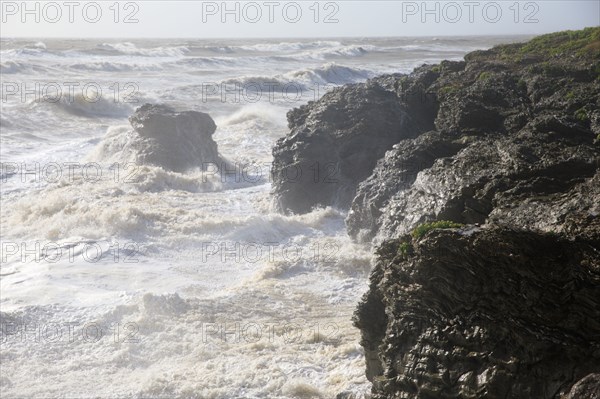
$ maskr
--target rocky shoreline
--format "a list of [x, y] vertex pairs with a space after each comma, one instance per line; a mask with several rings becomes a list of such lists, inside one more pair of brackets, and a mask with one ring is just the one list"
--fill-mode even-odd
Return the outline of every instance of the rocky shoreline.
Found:
[[317, 206], [334, 206], [348, 210], [347, 230], [355, 240], [376, 244], [377, 261], [370, 278], [370, 288], [356, 311], [355, 322], [361, 333], [373, 398], [598, 398], [600, 394], [600, 111], [600, 27], [540, 36], [526, 43], [504, 45], [468, 54], [463, 61], [421, 66], [408, 75], [390, 75], [339, 88], [287, 114], [291, 132], [275, 145], [273, 195], [282, 212], [304, 213]]

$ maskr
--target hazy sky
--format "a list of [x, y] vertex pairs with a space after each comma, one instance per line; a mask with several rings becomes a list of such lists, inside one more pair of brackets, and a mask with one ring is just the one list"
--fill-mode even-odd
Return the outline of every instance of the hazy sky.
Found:
[[306, 37], [486, 35], [491, 34], [535, 34], [600, 25], [600, 0], [563, 1], [557, 0], [535, 1], [354, 1], [192, 1], [75, 1], [27, 1], [23, 7], [23, 1], [1, 1], [1, 37], [64, 37], [73, 38], [106, 37], [136, 38], [143, 37], [185, 38]]

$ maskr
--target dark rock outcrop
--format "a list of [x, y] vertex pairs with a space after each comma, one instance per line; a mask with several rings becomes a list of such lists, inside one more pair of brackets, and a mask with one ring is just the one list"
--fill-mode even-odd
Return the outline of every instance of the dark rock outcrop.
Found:
[[466, 143], [454, 136], [436, 131], [431, 131], [421, 135], [413, 140], [405, 140], [395, 145], [379, 162], [372, 175], [360, 184], [349, 214], [347, 228], [350, 235], [362, 241], [368, 241], [380, 228], [380, 220], [386, 218], [384, 208], [392, 197], [398, 193], [405, 192], [413, 187], [418, 174], [424, 170], [431, 168], [437, 159], [451, 156], [466, 147]]
[[[476, 223], [495, 222], [523, 228], [550, 231], [560, 229], [565, 217], [575, 209], [595, 213], [600, 213], [600, 203], [594, 200], [599, 198], [600, 192], [596, 185], [599, 180], [595, 178], [600, 158], [600, 148], [594, 146], [589, 134], [563, 133], [556, 131], [536, 131], [522, 130], [510, 137], [486, 138], [477, 139], [453, 156], [437, 159], [431, 167], [421, 172], [418, 179], [409, 187], [397, 191], [389, 198], [380, 221], [380, 237], [390, 237], [406, 234], [419, 224], [432, 220], [450, 220], [463, 223]], [[571, 206], [568, 199], [574, 195], [571, 191], [582, 191], [582, 186], [589, 187], [581, 203]], [[360, 203], [355, 203], [352, 208], [361, 208]], [[353, 214], [348, 221], [351, 225]]]
[[[290, 133], [274, 147], [273, 192], [278, 208], [285, 212], [304, 213], [316, 206], [331, 205], [351, 209], [347, 221], [349, 234], [362, 241], [371, 240], [380, 229], [382, 238], [403, 234], [425, 221], [445, 218], [467, 223], [484, 223], [493, 212], [495, 219], [501, 218], [496, 205], [514, 201], [515, 195], [509, 189], [519, 182], [519, 199], [537, 198], [550, 193], [538, 191], [542, 186], [562, 192], [594, 174], [600, 161], [600, 60], [597, 46], [599, 29], [590, 29], [579, 33], [543, 36], [528, 43], [501, 46], [467, 55], [464, 62], [449, 62], [417, 68], [413, 73], [382, 76], [362, 84], [343, 86], [325, 95], [320, 100], [290, 111], [288, 115]], [[552, 224], [541, 220], [536, 224]]]
[[[573, 207], [564, 201], [582, 184], [592, 187], [598, 182], [592, 179], [600, 165], [599, 125], [597, 121], [600, 107], [600, 51], [586, 43], [600, 43], [600, 28], [576, 33], [573, 37], [581, 36], [578, 46], [573, 45], [567, 34], [550, 35], [555, 45], [566, 49], [554, 55], [550, 46], [535, 51], [538, 42], [550, 41], [543, 36], [527, 44], [506, 45], [466, 55], [464, 63], [445, 63], [428, 67], [440, 74], [424, 91], [433, 93], [438, 111], [434, 118], [435, 131], [399, 143], [380, 160], [371, 175], [359, 185], [347, 221], [349, 234], [362, 241], [369, 241], [379, 232], [380, 240], [405, 234], [422, 222], [445, 219], [463, 223], [505, 223], [514, 227], [533, 228], [552, 231], [560, 226]], [[587, 199], [589, 211], [597, 213], [600, 209], [588, 200], [597, 197], [597, 191]], [[403, 81], [413, 81], [413, 76], [405, 76]], [[410, 171], [405, 168], [406, 163], [413, 167]]]
[[[575, 382], [600, 368], [600, 251], [587, 240], [572, 241], [559, 235], [495, 227], [483, 228], [466, 227], [462, 229], [432, 230], [419, 240], [407, 237], [384, 243], [379, 250], [379, 259], [372, 274], [370, 288], [356, 314], [356, 325], [361, 329], [366, 353], [368, 378], [373, 381], [374, 398], [557, 398], [567, 393]], [[600, 237], [600, 226], [596, 225], [587, 232], [596, 240]], [[410, 251], [402, 251], [408, 244]]]
[[216, 129], [214, 121], [208, 114], [196, 111], [186, 110], [177, 110], [165, 105], [145, 104], [137, 109], [129, 119], [133, 130], [115, 130], [109, 133], [98, 146], [94, 155], [96, 160], [116, 162], [132, 162], [137, 164], [158, 166], [170, 171], [183, 172], [191, 168], [206, 168], [209, 163], [220, 167], [223, 161], [219, 155], [217, 145], [212, 136]]
[[[469, 54], [463, 63], [446, 63], [429, 67], [440, 76], [423, 90], [436, 93], [435, 129], [397, 143], [378, 163], [371, 175], [359, 184], [347, 221], [348, 232], [364, 242], [376, 237], [378, 259], [370, 278], [370, 286], [355, 315], [355, 324], [360, 330], [374, 399], [497, 398], [569, 399], [598, 397], [600, 365], [600, 137], [600, 27], [582, 31], [545, 35], [526, 44], [509, 45]], [[463, 228], [434, 229], [421, 235], [422, 223], [442, 220], [463, 223]]]
[[[274, 193], [283, 211], [306, 212], [314, 206], [351, 206], [346, 222], [349, 234], [360, 241], [376, 240], [378, 260], [370, 277], [370, 286], [355, 315], [355, 324], [360, 330], [374, 399], [436, 399], [441, 398], [556, 399], [596, 396], [600, 365], [600, 27], [540, 36], [527, 43], [506, 45], [468, 54], [463, 62], [449, 62], [417, 68], [411, 75], [385, 75], [362, 84], [340, 88], [288, 114], [291, 133], [274, 147]], [[297, 171], [286, 176], [302, 174], [302, 179], [285, 179], [288, 168]]]
[[600, 374], [590, 374], [575, 384], [565, 399], [593, 399], [600, 398]]
[[332, 205], [347, 209], [355, 194], [356, 186], [371, 173], [377, 162], [387, 150], [404, 138], [412, 138], [433, 127], [433, 118], [437, 110], [434, 103], [424, 107], [420, 98], [426, 96], [421, 87], [431, 83], [436, 75], [427, 69], [413, 73], [413, 79], [410, 83], [410, 95], [399, 96], [395, 89], [400, 84], [395, 77], [385, 77], [362, 84], [350, 85], [334, 89], [315, 102], [311, 102], [288, 113], [288, 121], [291, 132], [285, 137], [279, 140], [273, 150], [273, 192], [278, 208], [284, 212], [303, 213], [310, 211], [313, 207]]

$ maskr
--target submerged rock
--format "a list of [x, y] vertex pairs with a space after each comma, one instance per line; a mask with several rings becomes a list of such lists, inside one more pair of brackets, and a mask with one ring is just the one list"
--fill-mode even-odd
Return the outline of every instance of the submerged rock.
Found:
[[215, 164], [219, 167], [223, 161], [219, 155], [217, 145], [212, 136], [216, 129], [214, 121], [208, 114], [196, 111], [184, 110], [177, 110], [165, 105], [145, 104], [137, 109], [129, 119], [132, 129], [112, 129], [99, 145], [93, 154], [92, 159], [109, 162], [132, 162], [137, 164], [158, 166], [170, 171], [183, 172], [192, 168], [207, 168], [208, 164]]

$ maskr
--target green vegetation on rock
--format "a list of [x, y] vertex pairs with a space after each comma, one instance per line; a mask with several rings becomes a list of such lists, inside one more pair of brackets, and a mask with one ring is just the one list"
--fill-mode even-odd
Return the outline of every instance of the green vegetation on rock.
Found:
[[596, 52], [596, 56], [600, 56], [600, 27], [591, 27], [582, 30], [574, 31], [565, 31], [548, 34], [536, 37], [521, 47], [520, 52], [522, 54], [534, 53], [535, 54], [547, 54], [552, 56], [567, 53], [575, 53], [579, 55]]
[[532, 72], [537, 73], [541, 73], [547, 76], [553, 77], [557, 77], [564, 76], [566, 72], [561, 65], [557, 65], [556, 63], [547, 61], [540, 64], [532, 67]]
[[412, 254], [413, 250], [412, 244], [408, 242], [402, 242], [399, 246], [398, 250], [398, 254], [404, 259], [408, 258], [408, 256]]
[[478, 80], [481, 81], [487, 81], [491, 79], [492, 75], [493, 74], [487, 71], [484, 71], [478, 76]]
[[439, 94], [442, 95], [448, 95], [457, 92], [459, 88], [458, 89], [458, 85], [449, 85], [443, 87], [439, 90]]
[[596, 78], [596, 79], [600, 79], [600, 63], [596, 63], [592, 68], [592, 75], [597, 77]]
[[575, 113], [575, 118], [582, 122], [587, 122], [589, 119], [587, 112], [584, 108], [579, 108]]
[[463, 226], [463, 224], [458, 223], [450, 221], [442, 220], [443, 221], [438, 221], [426, 223], [420, 225], [412, 231], [413, 238], [417, 240], [421, 238], [428, 232], [435, 229], [440, 229], [459, 228]]
[[565, 31], [542, 35], [534, 38], [530, 41], [526, 43], [521, 43], [501, 45], [497, 46], [490, 50], [485, 50], [473, 52], [467, 55], [464, 59], [488, 59], [491, 57], [498, 57], [505, 61], [518, 63], [525, 59], [546, 59], [559, 57], [563, 59], [568, 56], [600, 58], [600, 27], [592, 27], [577, 31]]

